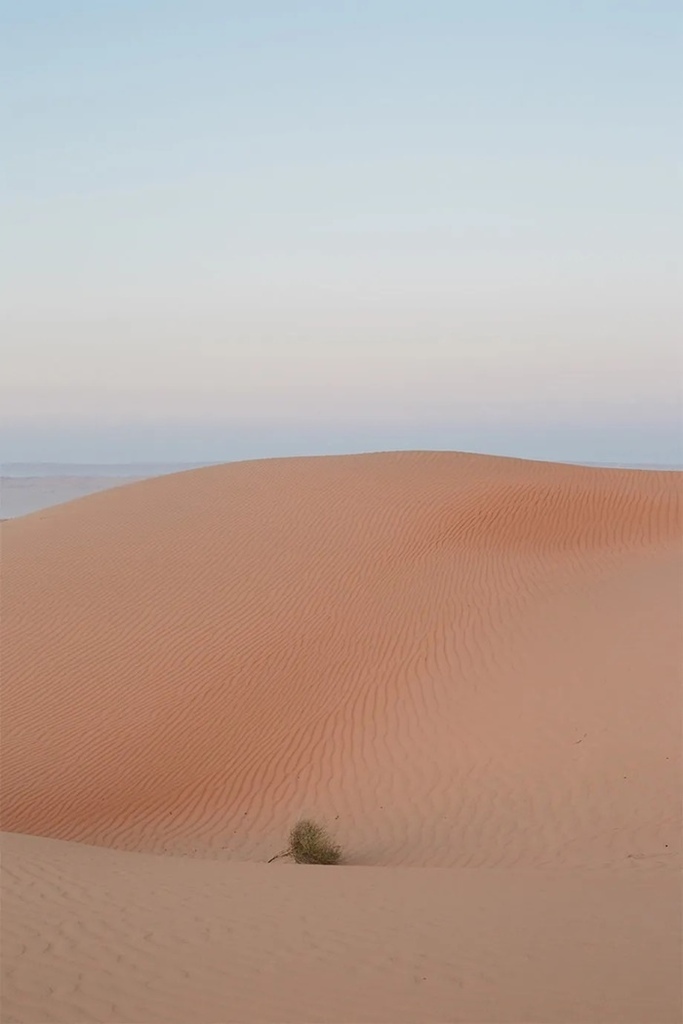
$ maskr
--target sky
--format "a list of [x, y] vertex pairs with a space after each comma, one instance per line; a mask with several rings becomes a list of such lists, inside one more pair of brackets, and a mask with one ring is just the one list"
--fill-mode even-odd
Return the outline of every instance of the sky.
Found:
[[217, 461], [270, 456], [396, 449], [453, 449], [532, 458], [601, 462], [683, 464], [681, 325], [683, 321], [680, 199], [683, 11], [678, 0], [243, 0], [0, 0], [1, 129], [6, 157], [0, 170], [0, 457], [3, 462]]

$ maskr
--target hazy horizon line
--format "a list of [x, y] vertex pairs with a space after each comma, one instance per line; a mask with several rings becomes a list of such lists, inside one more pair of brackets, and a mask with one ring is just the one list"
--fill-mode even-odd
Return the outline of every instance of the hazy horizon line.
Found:
[[373, 449], [343, 453], [296, 455], [212, 460], [184, 461], [166, 460], [77, 462], [49, 460], [39, 461], [6, 461], [0, 463], [0, 477], [11, 477], [19, 472], [21, 476], [28, 477], [26, 470], [50, 470], [49, 474], [41, 471], [40, 476], [74, 476], [91, 477], [99, 474], [92, 470], [107, 471], [98, 475], [125, 476], [138, 475], [134, 472], [113, 473], [112, 470], [139, 470], [165, 468], [177, 470], [204, 468], [243, 462], [268, 461], [275, 459], [316, 458], [339, 458], [345, 455], [381, 454], [390, 452], [435, 452], [479, 455], [533, 462], [542, 462], [598, 468], [610, 468], [676, 471], [683, 471], [683, 462], [631, 462], [599, 461], [572, 459], [545, 459], [520, 456], [500, 455], [495, 453], [474, 451], [462, 451], [458, 449], [401, 448], [397, 449]]

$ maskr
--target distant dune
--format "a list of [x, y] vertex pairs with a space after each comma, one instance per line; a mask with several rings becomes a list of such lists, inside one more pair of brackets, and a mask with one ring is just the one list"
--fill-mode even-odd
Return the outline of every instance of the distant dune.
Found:
[[[40, 920], [31, 879], [56, 876], [49, 903], [56, 920], [82, 891], [100, 907], [91, 920], [119, 930], [107, 947], [111, 957], [151, 923], [137, 907], [134, 857], [30, 839], [31, 835], [145, 853], [194, 855], [194, 862], [139, 858], [141, 868], [187, 899], [212, 902], [203, 882], [206, 860], [264, 861], [278, 851], [291, 821], [304, 812], [331, 824], [346, 853], [344, 869], [210, 865], [229, 917], [228, 878], [260, 900], [257, 879], [320, 878], [326, 894], [300, 896], [330, 909], [340, 893], [356, 892], [357, 934], [362, 933], [365, 878], [355, 866], [487, 869], [465, 885], [461, 871], [451, 875], [461, 896], [522, 885], [525, 907], [544, 935], [551, 926], [532, 878], [549, 871], [569, 949], [543, 950], [541, 974], [511, 967], [515, 937], [500, 938], [502, 896], [482, 905], [483, 944], [450, 938], [446, 923], [423, 934], [427, 960], [441, 963], [437, 991], [412, 1005], [387, 966], [369, 984], [366, 1018], [343, 1000], [337, 1017], [321, 1004], [290, 1001], [287, 1016], [268, 1016], [258, 993], [237, 1003], [236, 1016], [216, 1017], [220, 993], [193, 1020], [422, 1021], [669, 1022], [678, 1020], [680, 917], [650, 921], [648, 935], [633, 932], [640, 910], [675, 897], [681, 835], [681, 717], [683, 578], [680, 473], [579, 467], [473, 455], [417, 452], [258, 461], [197, 469], [105, 491], [2, 524], [2, 822], [7, 838], [17, 908], [8, 933], [16, 951]], [[89, 1017], [64, 1016], [79, 1002], [21, 1001], [14, 974], [10, 1020], [190, 1020], [129, 991], [121, 1007]], [[410, 873], [387, 873], [373, 920], [379, 946], [390, 928], [421, 927], [418, 872], [410, 920], [387, 918], [392, 899], [402, 902]], [[618, 950], [571, 1010], [572, 987], [598, 917], [600, 940]], [[474, 957], [462, 977], [480, 979], [452, 1017], [442, 1016], [459, 969], [448, 967], [450, 957]], [[269, 911], [258, 905], [249, 957], [271, 957]], [[111, 872], [132, 902], [118, 924], [101, 872]], [[354, 971], [365, 956], [345, 924], [340, 963]], [[444, 898], [438, 871], [424, 876], [436, 908]], [[25, 968], [33, 979], [52, 969], [38, 954]], [[494, 942], [493, 962], [514, 971], [504, 978], [481, 961]], [[537, 1001], [525, 1004], [520, 994], [535, 977]], [[615, 890], [589, 880], [613, 871]], [[476, 930], [476, 906], [466, 902], [465, 920]]]

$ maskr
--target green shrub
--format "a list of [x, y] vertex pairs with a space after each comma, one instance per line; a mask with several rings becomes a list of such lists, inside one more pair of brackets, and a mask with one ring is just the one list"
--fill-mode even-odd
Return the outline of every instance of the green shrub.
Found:
[[338, 864], [341, 858], [341, 848], [329, 835], [325, 827], [309, 819], [300, 819], [292, 828], [289, 835], [289, 844], [286, 850], [270, 859], [269, 863], [281, 857], [291, 856], [296, 863], [311, 864]]

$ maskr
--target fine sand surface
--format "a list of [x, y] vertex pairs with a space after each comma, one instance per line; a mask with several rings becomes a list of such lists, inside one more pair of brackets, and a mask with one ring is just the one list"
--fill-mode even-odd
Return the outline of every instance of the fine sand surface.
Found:
[[[672, 1024], [681, 1020], [681, 693], [683, 650], [682, 474], [578, 467], [454, 453], [395, 453], [364, 456], [271, 460], [198, 469], [110, 490], [2, 524], [2, 817], [3, 839], [3, 1021], [212, 1022], [500, 1022]], [[281, 848], [289, 826], [302, 813], [327, 820], [345, 849], [345, 866], [329, 868], [263, 863]]]
[[680, 974], [680, 885], [675, 873], [649, 870], [481, 869], [314, 867], [215, 862], [104, 850], [82, 845], [6, 834], [4, 842], [4, 1022], [214, 1022], [393, 1022], [397, 1024], [440, 1022], [543, 1024], [566, 1022], [664, 1024], [681, 1020], [676, 984]]

